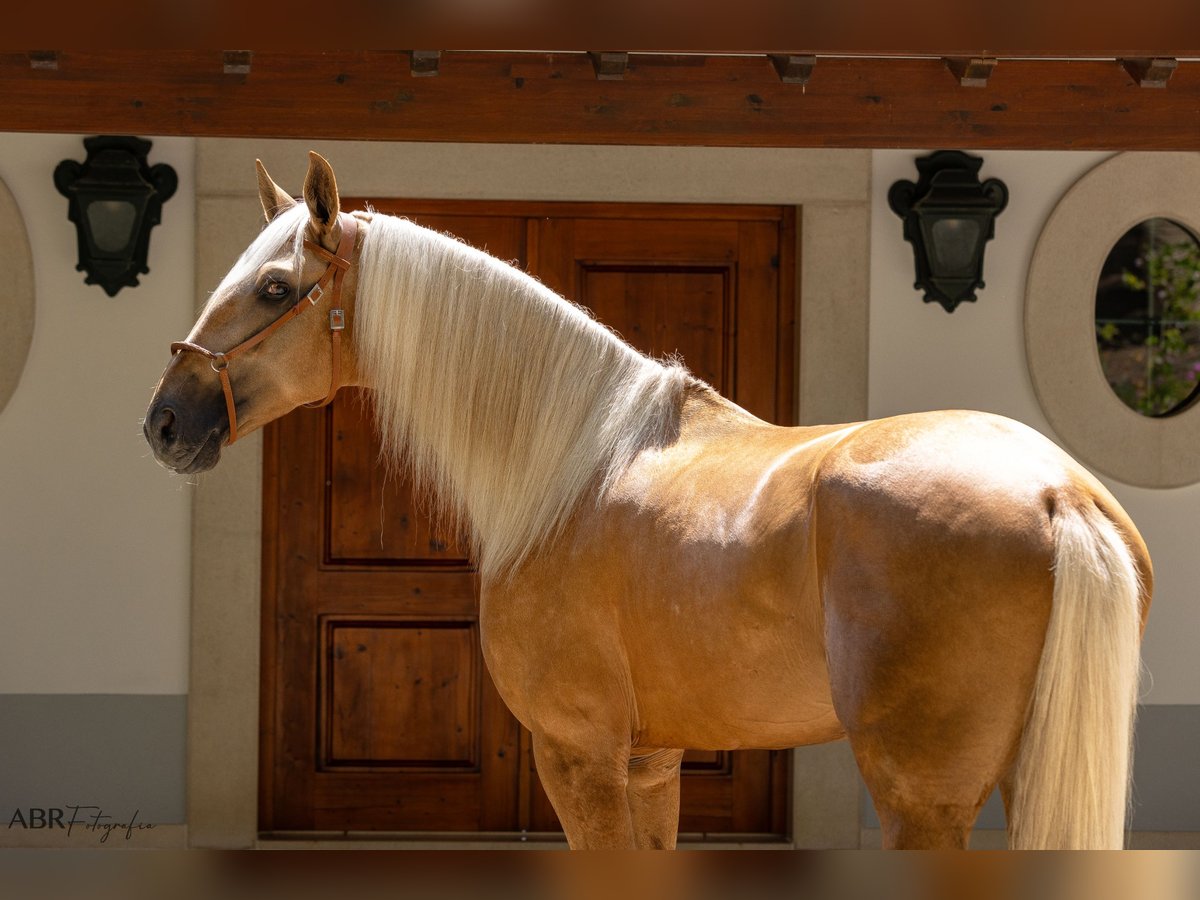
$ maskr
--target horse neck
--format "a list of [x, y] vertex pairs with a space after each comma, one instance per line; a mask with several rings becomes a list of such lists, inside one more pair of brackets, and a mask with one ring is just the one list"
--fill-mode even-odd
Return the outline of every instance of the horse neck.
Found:
[[451, 517], [465, 525], [485, 578], [510, 569], [559, 531], [586, 492], [604, 492], [641, 448], [667, 440], [675, 427], [685, 371], [643, 357], [590, 317], [525, 274], [455, 240], [392, 217], [375, 216], [363, 248], [356, 327], [361, 378], [374, 390], [377, 416], [385, 447], [407, 464], [420, 488], [435, 493]]

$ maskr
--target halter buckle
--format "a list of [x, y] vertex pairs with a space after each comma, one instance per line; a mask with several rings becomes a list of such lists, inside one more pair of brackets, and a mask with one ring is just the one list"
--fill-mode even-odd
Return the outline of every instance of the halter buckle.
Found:
[[345, 314], [343, 309], [331, 309], [329, 315], [329, 326], [331, 331], [343, 331], [345, 328]]
[[307, 296], [310, 304], [315, 306], [320, 300], [324, 293], [324, 289], [320, 283], [317, 283], [310, 291]]

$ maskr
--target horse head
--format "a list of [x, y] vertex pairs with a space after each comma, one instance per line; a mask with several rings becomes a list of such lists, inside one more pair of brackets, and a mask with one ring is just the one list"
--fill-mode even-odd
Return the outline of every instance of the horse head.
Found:
[[292, 198], [271, 179], [261, 161], [257, 162], [258, 185], [266, 226], [214, 291], [186, 340], [171, 345], [173, 355], [154, 393], [144, 423], [144, 434], [159, 462], [180, 474], [207, 471], [217, 463], [223, 446], [304, 404], [319, 405], [331, 401], [339, 385], [356, 383], [353, 347], [342, 345], [342, 332], [352, 325], [356, 275], [353, 265], [360, 221], [340, 211], [336, 180], [328, 161], [311, 151], [302, 202]]

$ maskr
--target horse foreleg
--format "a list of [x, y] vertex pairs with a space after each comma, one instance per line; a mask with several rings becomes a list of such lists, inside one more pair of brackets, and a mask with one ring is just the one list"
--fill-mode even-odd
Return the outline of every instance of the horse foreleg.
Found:
[[642, 756], [632, 756], [629, 762], [627, 794], [632, 816], [635, 845], [637, 849], [674, 849], [678, 830], [680, 795], [680, 766], [684, 750], [661, 750]]
[[634, 832], [627, 786], [629, 780], [628, 747], [606, 747], [591, 741], [561, 737], [534, 731], [533, 750], [537, 771], [572, 849], [630, 849], [634, 847]]

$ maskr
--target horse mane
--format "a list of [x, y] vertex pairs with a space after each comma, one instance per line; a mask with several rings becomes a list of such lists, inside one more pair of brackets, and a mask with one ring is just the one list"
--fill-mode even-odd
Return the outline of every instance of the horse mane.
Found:
[[683, 390], [691, 378], [679, 363], [655, 361], [637, 352], [582, 308], [562, 298], [529, 275], [457, 240], [402, 219], [375, 213], [361, 252], [354, 335], [362, 377], [373, 390], [376, 417], [389, 463], [409, 469], [419, 490], [437, 495], [453, 522], [464, 524], [483, 578], [506, 575], [558, 534], [590, 488], [600, 500], [640, 450], [667, 443], [675, 435]]

